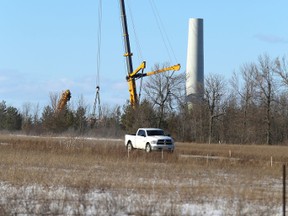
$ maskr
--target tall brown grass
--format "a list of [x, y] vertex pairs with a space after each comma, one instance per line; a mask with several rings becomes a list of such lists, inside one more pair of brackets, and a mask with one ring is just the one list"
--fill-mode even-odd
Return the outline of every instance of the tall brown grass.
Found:
[[[268, 212], [275, 213], [275, 206], [281, 209], [281, 172], [282, 164], [288, 162], [287, 147], [279, 146], [254, 146], [177, 143], [175, 152], [171, 154], [167, 152], [153, 152], [149, 154], [139, 150], [135, 150], [129, 153], [129, 157], [122, 141], [100, 141], [75, 138], [55, 138], [41, 137], [35, 138], [0, 135], [0, 181], [8, 183], [17, 188], [21, 188], [35, 184], [48, 189], [52, 187], [59, 187], [78, 191], [79, 205], [75, 208], [82, 211], [85, 205], [95, 205], [96, 209], [104, 208], [111, 209], [113, 205], [118, 207], [110, 212], [112, 216], [115, 211], [127, 211], [129, 204], [122, 198], [137, 194], [140, 198], [133, 200], [133, 213], [137, 215], [150, 215], [157, 211], [162, 211], [163, 215], [176, 215], [180, 213], [179, 204], [192, 203], [202, 204], [211, 203], [225, 209], [226, 213], [233, 213], [237, 215]], [[91, 190], [98, 190], [102, 192], [112, 192], [115, 196], [108, 196], [97, 202], [97, 205], [87, 201], [85, 197]], [[184, 155], [203, 155], [203, 158], [182, 157]], [[209, 159], [206, 155], [224, 157], [226, 159]], [[39, 194], [39, 200], [49, 201], [47, 197]], [[43, 212], [47, 212], [50, 207], [43, 204]], [[252, 209], [253, 204], [262, 208], [260, 209]], [[272, 156], [274, 162], [272, 168], [270, 161]], [[58, 202], [59, 206], [64, 205], [63, 200]], [[0, 207], [0, 214], [3, 209], [4, 203]], [[20, 199], [15, 193], [15, 199]], [[230, 156], [238, 160], [229, 159]], [[193, 215], [193, 211], [186, 214]], [[225, 199], [225, 206], [222, 204]]]

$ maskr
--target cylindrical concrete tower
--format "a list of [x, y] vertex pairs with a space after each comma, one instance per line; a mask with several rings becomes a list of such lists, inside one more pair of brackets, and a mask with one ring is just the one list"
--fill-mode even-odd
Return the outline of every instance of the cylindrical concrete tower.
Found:
[[204, 84], [204, 53], [203, 30], [203, 19], [197, 19], [191, 18], [189, 19], [188, 42], [187, 54], [186, 73], [186, 94], [188, 105], [188, 107], [192, 108], [193, 104], [197, 103], [203, 96]]

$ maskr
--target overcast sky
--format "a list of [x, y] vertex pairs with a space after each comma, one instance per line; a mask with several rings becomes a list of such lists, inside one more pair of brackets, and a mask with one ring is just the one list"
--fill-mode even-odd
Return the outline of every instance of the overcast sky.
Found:
[[[0, 101], [4, 100], [7, 104], [21, 109], [24, 103], [38, 104], [42, 107], [50, 103], [49, 98], [49, 93], [60, 93], [66, 89], [70, 89], [72, 93], [72, 102], [76, 103], [82, 94], [88, 106], [93, 106], [95, 94], [97, 67], [98, 7], [99, 0], [12, 0], [0, 0]], [[239, 71], [240, 66], [245, 63], [257, 61], [258, 55], [267, 54], [272, 57], [287, 55], [288, 49], [288, 30], [287, 26], [288, 16], [288, 0], [263, 1], [257, 0], [220, 0], [216, 1], [208, 0], [195, 1], [191, 0], [126, 0], [126, 6], [130, 37], [134, 68], [138, 66], [143, 60], [147, 60], [147, 72], [157, 63], [162, 64], [168, 62], [172, 64], [180, 63], [182, 67], [180, 73], [185, 73], [186, 65], [188, 26], [188, 18], [204, 18], [205, 75], [212, 73], [221, 74], [227, 79], [231, 78], [233, 71]], [[102, 33], [100, 73], [101, 103], [108, 105], [123, 105], [129, 98], [128, 87], [125, 79], [126, 73], [119, 6], [118, 0], [102, 0]], [[166, 33], [174, 52], [169, 54], [161, 35]], [[156, 6], [161, 21], [162, 34], [159, 28], [152, 5]], [[135, 42], [138, 41], [143, 59], [141, 59]]]

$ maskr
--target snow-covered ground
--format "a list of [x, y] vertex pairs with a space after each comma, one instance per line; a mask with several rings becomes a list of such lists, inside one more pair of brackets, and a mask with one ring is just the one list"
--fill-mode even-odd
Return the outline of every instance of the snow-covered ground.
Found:
[[0, 182], [0, 215], [41, 215], [45, 214], [52, 215], [114, 215], [118, 216], [133, 215], [196, 215], [211, 215], [215, 216], [226, 215], [281, 215], [281, 206], [275, 206], [271, 209], [264, 205], [258, 205], [252, 204], [243, 206], [240, 201], [234, 200], [230, 200], [216, 199], [212, 202], [192, 203], [183, 203], [178, 200], [177, 194], [169, 199], [163, 200], [159, 200], [159, 196], [154, 194], [150, 195], [144, 194], [138, 194], [133, 191], [113, 191], [95, 190], [83, 191], [65, 187], [47, 187], [38, 185], [14, 186], [8, 183]]
[[49, 138], [51, 139], [66, 140], [72, 139], [79, 140], [83, 140], [100, 141], [106, 141], [119, 142], [123, 142], [124, 144], [124, 139], [109, 138], [95, 137], [89, 137], [71, 136], [41, 136], [25, 135], [21, 134], [13, 135], [10, 134], [10, 136], [24, 137], [31, 138], [38, 138], [45, 139]]

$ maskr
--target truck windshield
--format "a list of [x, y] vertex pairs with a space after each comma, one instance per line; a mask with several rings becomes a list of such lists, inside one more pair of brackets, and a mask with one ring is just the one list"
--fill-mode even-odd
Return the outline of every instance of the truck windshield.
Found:
[[150, 136], [160, 135], [164, 135], [164, 131], [162, 130], [147, 130], [147, 135]]

